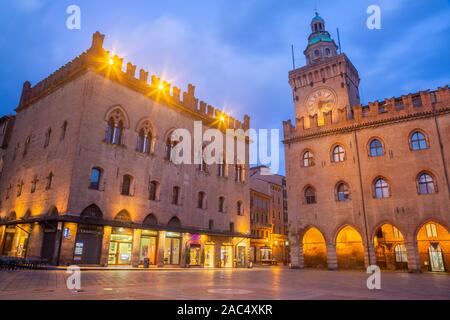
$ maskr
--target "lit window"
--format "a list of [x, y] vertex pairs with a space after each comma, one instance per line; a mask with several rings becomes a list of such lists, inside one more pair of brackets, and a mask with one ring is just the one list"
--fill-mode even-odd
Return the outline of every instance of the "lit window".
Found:
[[121, 121], [115, 122], [113, 118], [111, 118], [108, 123], [108, 125], [106, 135], [106, 142], [110, 144], [116, 145], [120, 145], [122, 142], [123, 126], [123, 122]]
[[431, 194], [436, 192], [435, 188], [435, 184], [433, 179], [430, 175], [426, 173], [422, 173], [418, 178], [418, 188], [419, 194]]
[[425, 136], [422, 132], [416, 131], [411, 135], [410, 141], [410, 145], [412, 150], [416, 151], [419, 150], [423, 150], [428, 149], [428, 146], [427, 141]]
[[99, 190], [100, 186], [100, 182], [102, 174], [102, 169], [97, 167], [94, 167], [91, 171], [89, 188], [95, 190]]
[[379, 199], [384, 198], [388, 198], [390, 195], [389, 186], [387, 182], [384, 179], [380, 178], [376, 180], [374, 184], [374, 194], [375, 198]]
[[371, 157], [375, 157], [382, 156], [383, 154], [383, 147], [381, 142], [377, 139], [373, 139], [370, 143], [370, 155]]
[[430, 223], [426, 225], [426, 233], [428, 238], [436, 238], [438, 236], [437, 233], [437, 229], [435, 224], [431, 223]]
[[401, 244], [395, 246], [395, 258], [396, 262], [407, 262], [407, 253], [405, 245]]
[[335, 147], [334, 148], [332, 154], [332, 161], [335, 162], [343, 162], [345, 159], [345, 151], [343, 147], [339, 145]]
[[145, 154], [149, 154], [150, 152], [150, 148], [151, 140], [152, 138], [150, 133], [145, 131], [144, 129], [141, 129], [139, 133], [138, 138], [136, 150], [137, 152]]

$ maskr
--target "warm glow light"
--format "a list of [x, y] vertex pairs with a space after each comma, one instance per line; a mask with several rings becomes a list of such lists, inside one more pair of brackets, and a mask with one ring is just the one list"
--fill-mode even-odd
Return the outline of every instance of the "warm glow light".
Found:
[[113, 65], [114, 63], [114, 61], [111, 57], [108, 62], [110, 64], [108, 65]]
[[158, 88], [161, 92], [164, 88], [164, 85], [163, 84], [159, 84]]
[[223, 122], [225, 121], [225, 117], [223, 116], [224, 115], [220, 116], [220, 121]]

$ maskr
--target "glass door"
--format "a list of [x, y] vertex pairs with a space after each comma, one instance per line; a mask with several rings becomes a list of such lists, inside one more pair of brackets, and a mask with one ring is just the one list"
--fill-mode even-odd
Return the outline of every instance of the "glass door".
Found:
[[151, 265], [155, 265], [156, 263], [157, 240], [157, 238], [152, 236], [150, 237], [144, 236], [141, 238], [140, 251], [140, 263], [142, 264], [144, 263], [144, 259], [149, 259], [149, 264]]
[[224, 268], [232, 268], [233, 266], [233, 258], [232, 256], [233, 246], [229, 245], [226, 245], [221, 247], [221, 267]]
[[431, 271], [438, 272], [445, 272], [445, 268], [444, 263], [442, 252], [440, 245], [435, 246], [431, 245], [429, 247], [429, 253], [430, 261]]
[[215, 264], [214, 263], [215, 251], [214, 253], [215, 248], [214, 244], [207, 244], [204, 246], [205, 254], [205, 259], [204, 264], [205, 268], [214, 268]]
[[114, 228], [111, 235], [109, 252], [108, 261], [108, 265], [127, 265], [131, 264], [132, 248], [133, 238], [131, 229]]
[[176, 238], [166, 237], [165, 241], [164, 260], [164, 264], [173, 265], [179, 265], [180, 263], [180, 258], [181, 250], [180, 252], [181, 244], [181, 240], [180, 238]]
[[238, 246], [237, 251], [238, 249], [237, 255], [237, 259], [238, 267], [245, 267], [246, 263], [246, 247], [244, 246]]
[[201, 246], [199, 245], [190, 245], [190, 261], [189, 265], [192, 266], [200, 266], [201, 264]]

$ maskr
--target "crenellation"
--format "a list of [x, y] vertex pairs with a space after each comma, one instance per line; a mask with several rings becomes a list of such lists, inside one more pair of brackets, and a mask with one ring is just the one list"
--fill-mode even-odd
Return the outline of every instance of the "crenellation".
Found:
[[207, 106], [206, 102], [202, 101], [200, 101], [199, 106], [199, 112], [203, 114], [207, 112], [206, 111]]
[[126, 66], [126, 75], [131, 78], [135, 78], [136, 69], [136, 65], [131, 64], [133, 63], [128, 62]]
[[139, 80], [146, 83], [148, 82], [148, 78], [149, 72], [145, 71], [144, 69], [140, 69], [139, 76]]
[[216, 110], [213, 106], [209, 105], [207, 107], [207, 112], [208, 116], [213, 117], [214, 117], [215, 113], [215, 109]]
[[180, 97], [181, 89], [175, 86], [173, 87], [172, 88], [172, 96], [173, 100], [177, 103], [180, 103], [181, 102]]

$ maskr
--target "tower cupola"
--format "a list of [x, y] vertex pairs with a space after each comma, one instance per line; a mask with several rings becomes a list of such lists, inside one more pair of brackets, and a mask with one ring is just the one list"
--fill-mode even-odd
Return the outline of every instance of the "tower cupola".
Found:
[[307, 47], [304, 52], [307, 61], [307, 65], [319, 62], [329, 58], [337, 56], [337, 45], [331, 37], [330, 33], [325, 29], [325, 20], [316, 12], [311, 22], [311, 33], [308, 38], [308, 43]]

